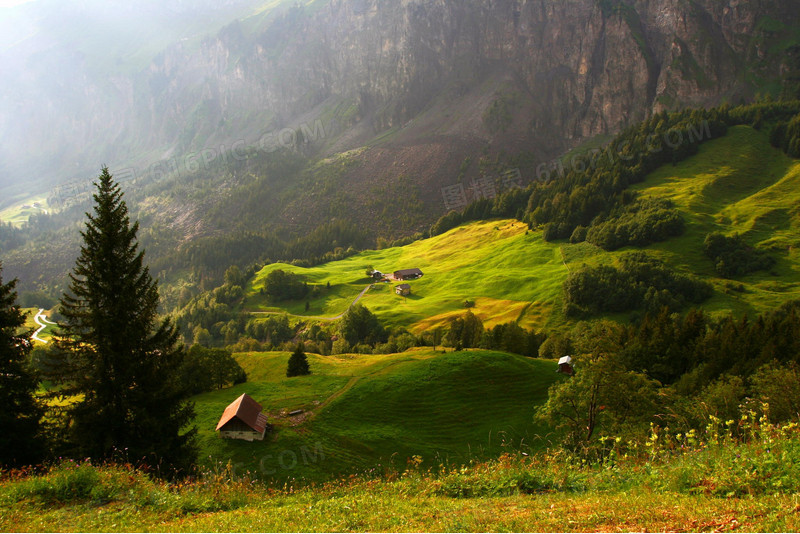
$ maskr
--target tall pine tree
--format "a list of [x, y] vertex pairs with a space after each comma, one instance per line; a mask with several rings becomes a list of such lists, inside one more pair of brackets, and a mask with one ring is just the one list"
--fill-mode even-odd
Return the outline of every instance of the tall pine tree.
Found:
[[195, 460], [194, 429], [186, 430], [194, 415], [193, 405], [187, 402], [185, 389], [180, 383], [179, 372], [186, 351], [178, 343], [178, 329], [167, 319], [159, 320], [157, 316], [159, 297], [157, 285], [143, 261], [144, 252], [139, 252], [137, 242], [138, 222], [131, 225], [126, 204], [119, 186], [113, 179], [107, 168], [103, 167], [96, 186], [94, 214], [88, 214], [80, 255], [70, 276], [71, 282], [61, 301], [61, 313], [64, 318], [60, 324], [57, 345], [67, 353], [67, 361], [60, 380], [66, 387], [65, 392], [83, 397], [71, 409], [73, 435], [81, 453], [99, 459], [123, 457], [132, 462], [159, 469], [164, 475], [187, 471]]
[[0, 465], [16, 466], [34, 463], [40, 460], [43, 449], [39, 430], [43, 409], [36, 401], [35, 396], [37, 382], [27, 368], [26, 359], [31, 349], [30, 331], [24, 331], [25, 318], [16, 302], [17, 296], [15, 289], [16, 279], [4, 285], [0, 265], [0, 408]]
[[295, 350], [288, 360], [286, 377], [302, 376], [311, 374], [306, 354], [304, 352], [304, 345], [302, 341], [297, 346]]

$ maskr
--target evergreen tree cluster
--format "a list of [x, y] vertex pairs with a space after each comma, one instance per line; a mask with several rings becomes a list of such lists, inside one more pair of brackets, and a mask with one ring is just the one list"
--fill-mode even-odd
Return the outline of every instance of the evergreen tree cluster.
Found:
[[538, 356], [540, 346], [543, 340], [543, 335], [522, 328], [515, 322], [508, 322], [510, 323], [499, 324], [483, 333], [480, 344], [481, 348], [513, 353], [533, 357]]
[[265, 280], [263, 289], [266, 296], [273, 302], [279, 302], [289, 300], [300, 300], [308, 295], [310, 290], [308, 286], [299, 275], [279, 269], [269, 272]]
[[704, 241], [704, 251], [714, 264], [716, 272], [721, 276], [727, 278], [733, 278], [761, 270], [769, 270], [775, 265], [776, 261], [772, 256], [745, 243], [740, 235], [726, 236], [718, 232], [715, 232], [707, 235]]
[[547, 403], [537, 410], [537, 418], [564, 430], [564, 444], [584, 455], [603, 453], [595, 436], [610, 435], [628, 441], [644, 443], [658, 429], [668, 427], [675, 433], [704, 429], [714, 416], [717, 421], [738, 420], [742, 415], [765, 414], [774, 423], [800, 418], [800, 300], [753, 319], [729, 316], [716, 320], [702, 311], [691, 310], [685, 315], [672, 314], [665, 308], [655, 313], [648, 313], [636, 326], [610, 322], [580, 323], [561, 341], [562, 348], [553, 357], [571, 353], [575, 358], [575, 376], [551, 386]]
[[800, 158], [800, 113], [788, 122], [781, 122], [776, 125], [771, 133], [770, 140], [772, 145], [782, 150], [791, 157], [796, 158]]
[[570, 239], [573, 243], [585, 240], [608, 251], [612, 251], [630, 245], [642, 247], [655, 242], [660, 242], [682, 234], [685, 228], [684, 220], [675, 208], [671, 201], [659, 199], [638, 199], [631, 204], [619, 207], [613, 210], [607, 220], [593, 225], [585, 233], [581, 238], [580, 234], [576, 235], [581, 227], [577, 227]]
[[679, 393], [686, 395], [698, 393], [720, 378], [727, 375], [748, 379], [762, 366], [774, 363], [779, 364], [800, 363], [800, 301], [792, 301], [775, 310], [751, 319], [731, 315], [715, 320], [702, 311], [694, 310], [683, 316], [671, 314], [666, 310], [646, 315], [638, 325], [626, 327], [628, 341], [620, 352], [621, 360], [630, 369], [642, 372], [664, 384], [674, 384]]
[[25, 317], [17, 303], [16, 280], [4, 284], [0, 265], [0, 408], [0, 466], [20, 466], [35, 463], [41, 460], [44, 454], [44, 436], [40, 424], [44, 411], [36, 399], [36, 393], [38, 382], [28, 365], [27, 359], [32, 347], [31, 332], [25, 329]]
[[709, 110], [691, 110], [675, 113], [660, 113], [641, 123], [625, 130], [614, 139], [607, 149], [588, 164], [583, 164], [565, 172], [564, 176], [546, 183], [539, 183], [534, 186], [528, 202], [527, 221], [534, 226], [544, 226], [545, 236], [550, 240], [570, 237], [578, 226], [590, 227], [600, 222], [616, 208], [631, 198], [623, 193], [629, 186], [640, 182], [651, 172], [663, 165], [681, 161], [696, 153], [700, 143], [725, 135], [730, 120], [725, 108]]
[[192, 466], [197, 453], [193, 443], [195, 430], [188, 428], [194, 416], [193, 406], [186, 400], [188, 393], [179, 379], [186, 351], [178, 343], [178, 330], [169, 319], [158, 319], [159, 290], [144, 263], [144, 253], [138, 250], [137, 235], [138, 223], [131, 224], [123, 194], [106, 167], [96, 182], [95, 206], [82, 233], [83, 243], [74, 269], [70, 276], [71, 284], [61, 300], [61, 316], [56, 342], [65, 357], [52, 378], [59, 386], [53, 394], [80, 399], [69, 405], [70, 436], [79, 454], [96, 459], [122, 459], [146, 466], [162, 474], [186, 474]]
[[[776, 102], [768, 101], [732, 108], [725, 106], [709, 110], [691, 109], [674, 113], [662, 112], [619, 133], [603, 151], [598, 150], [560, 162], [557, 168], [540, 168], [529, 171], [539, 179], [525, 190], [513, 189], [491, 199], [478, 199], [459, 212], [453, 211], [440, 218], [430, 229], [430, 236], [437, 235], [466, 222], [501, 217], [514, 217], [527, 222], [532, 227], [542, 227], [546, 240], [569, 239], [574, 243], [589, 239], [609, 251], [628, 245], [642, 246], [682, 234], [683, 223], [676, 209], [666, 201], [636, 200], [635, 195], [627, 190], [631, 185], [642, 182], [649, 173], [666, 164], [675, 164], [695, 154], [702, 143], [724, 136], [730, 126], [760, 122], [779, 123], [773, 132], [773, 143], [777, 146], [791, 145], [800, 126], [800, 120], [794, 118], [800, 111], [800, 100]], [[790, 129], [787, 120], [794, 124]]]
[[453, 318], [450, 320], [447, 333], [445, 339], [445, 343], [457, 350], [464, 348], [479, 347], [484, 331], [484, 327], [480, 318], [473, 314], [471, 310], [467, 310], [462, 316]]
[[570, 316], [583, 316], [606, 312], [615, 313], [642, 309], [653, 311], [665, 306], [672, 310], [676, 311], [691, 303], [697, 304], [709, 299], [713, 291], [711, 285], [693, 277], [677, 273], [667, 266], [661, 261], [643, 252], [631, 252], [620, 257], [618, 267], [609, 265], [585, 266], [569, 274], [563, 285], [565, 304], [565, 313]]

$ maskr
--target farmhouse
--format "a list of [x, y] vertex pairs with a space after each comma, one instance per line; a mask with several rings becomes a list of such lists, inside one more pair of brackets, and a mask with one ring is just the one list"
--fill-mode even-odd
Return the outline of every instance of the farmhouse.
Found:
[[215, 429], [220, 432], [220, 438], [239, 439], [248, 441], [263, 440], [268, 427], [267, 418], [262, 411], [262, 406], [247, 394], [243, 394], [225, 409]]
[[411, 280], [419, 278], [423, 276], [423, 274], [421, 270], [417, 268], [412, 269], [408, 269], [395, 271], [393, 275], [396, 280]]
[[566, 374], [571, 376], [574, 372], [573, 368], [571, 364], [573, 359], [569, 356], [565, 356], [560, 358], [558, 362], [558, 368], [557, 372], [560, 373]]
[[407, 296], [407, 295], [411, 294], [411, 286], [408, 284], [401, 284], [397, 286], [396, 285], [395, 290], [396, 294], [403, 296]]

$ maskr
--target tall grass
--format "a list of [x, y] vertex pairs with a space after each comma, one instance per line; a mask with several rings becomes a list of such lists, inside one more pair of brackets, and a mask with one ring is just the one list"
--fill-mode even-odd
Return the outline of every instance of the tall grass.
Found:
[[411, 457], [404, 469], [382, 473], [366, 472], [315, 486], [274, 488], [236, 474], [228, 465], [207, 472], [193, 480], [174, 485], [156, 481], [128, 466], [96, 466], [89, 463], [64, 462], [39, 475], [4, 473], [0, 485], [0, 530], [271, 530], [275, 531], [362, 530], [629, 530], [690, 528], [694, 530], [726, 529], [793, 531], [800, 525], [800, 424], [793, 422], [781, 425], [770, 424], [764, 416], [747, 415], [736, 421], [711, 421], [704, 430], [681, 434], [654, 427], [648, 440], [635, 446], [615, 437], [602, 437], [606, 454], [592, 461], [558, 449], [534, 455], [506, 454], [497, 459], [436, 472], [425, 468], [422, 457]]

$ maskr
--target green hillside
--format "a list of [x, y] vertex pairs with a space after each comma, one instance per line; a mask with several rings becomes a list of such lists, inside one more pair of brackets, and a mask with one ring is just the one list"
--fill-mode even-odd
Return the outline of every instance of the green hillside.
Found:
[[[335, 317], [345, 311], [349, 305], [371, 281], [364, 275], [368, 265], [384, 273], [407, 268], [420, 268], [424, 274], [423, 278], [410, 282], [413, 294], [405, 299], [394, 294], [394, 284], [375, 284], [360, 301], [389, 325], [406, 327], [416, 332], [437, 324], [443, 324], [452, 314], [463, 311], [463, 302], [468, 299], [477, 303], [473, 311], [487, 326], [516, 320], [523, 327], [539, 327], [555, 308], [567, 270], [562, 261], [559, 246], [545, 243], [540, 233], [528, 232], [525, 225], [513, 220], [502, 220], [477, 223], [460, 227], [441, 235], [405, 246], [376, 251], [367, 251], [347, 259], [310, 268], [305, 268], [284, 264], [272, 264], [263, 268], [250, 283], [246, 291], [245, 310], [259, 312], [287, 312], [312, 318]], [[305, 301], [292, 303], [282, 308], [271, 306], [260, 293], [267, 275], [278, 268], [302, 275], [309, 285], [321, 287], [320, 295], [310, 300], [310, 310], [305, 312]], [[325, 289], [328, 282], [331, 290]]]
[[[202, 461], [209, 466], [231, 464], [239, 474], [249, 470], [262, 478], [323, 480], [333, 474], [389, 466], [402, 470], [410, 457], [419, 456], [425, 465], [456, 464], [513, 450], [541, 448], [544, 430], [533, 423], [533, 408], [546, 400], [547, 388], [559, 377], [552, 362], [488, 351], [438, 352], [421, 349], [390, 355], [366, 355], [308, 356], [313, 375], [286, 379], [285, 372], [289, 353], [251, 353], [235, 355], [248, 374], [248, 383], [195, 397]], [[220, 439], [213, 429], [226, 406], [244, 392], [262, 404], [276, 430], [261, 443]], [[288, 417], [288, 412], [304, 409], [302, 416]]]
[[[726, 137], [703, 144], [697, 155], [675, 166], [666, 166], [652, 174], [646, 182], [635, 188], [644, 196], [668, 198], [674, 202], [688, 223], [685, 235], [650, 247], [675, 267], [691, 271], [710, 280], [715, 286], [715, 296], [703, 306], [713, 312], [760, 313], [776, 307], [785, 301], [800, 298], [800, 257], [797, 252], [800, 241], [800, 163], [770, 145], [766, 135], [747, 126], [732, 127]], [[703, 242], [707, 234], [717, 231], [727, 234], [740, 233], [750, 245], [768, 250], [779, 263], [769, 272], [757, 272], [732, 281], [718, 278], [711, 262], [703, 253]], [[732, 291], [730, 286], [742, 283], [744, 291]]]
[[[377, 283], [359, 300], [390, 326], [403, 326], [417, 333], [434, 326], [445, 325], [449, 318], [464, 312], [463, 303], [467, 298], [476, 302], [475, 312], [487, 327], [514, 320], [527, 329], [558, 328], [568, 325], [562, 313], [561, 287], [569, 272], [583, 265], [611, 264], [633, 246], [609, 253], [589, 243], [544, 242], [540, 231], [528, 231], [525, 225], [513, 220], [497, 220], [466, 224], [441, 235], [405, 246], [376, 251], [367, 251], [344, 260], [309, 268], [276, 263], [263, 268], [248, 285], [244, 309], [255, 313], [284, 312], [312, 319], [332, 319], [338, 317], [370, 282], [364, 271], [369, 266], [384, 272], [418, 266], [426, 276], [412, 283], [412, 295], [405, 299], [394, 294], [393, 285]], [[698, 154], [676, 165], [663, 166], [632, 188], [643, 197], [665, 198], [673, 201], [687, 223], [684, 235], [645, 248], [678, 271], [692, 273], [711, 282], [716, 292], [702, 307], [713, 314], [765, 312], [788, 300], [800, 298], [800, 263], [798, 255], [800, 232], [800, 163], [769, 145], [767, 134], [746, 126], [733, 127], [725, 137], [701, 145]], [[720, 278], [703, 249], [704, 238], [711, 232], [740, 233], [748, 244], [767, 250], [778, 260], [775, 268], [730, 280]], [[267, 274], [278, 268], [301, 275], [309, 285], [321, 288], [305, 310], [305, 301], [291, 302], [279, 307], [269, 303], [260, 292]]]

